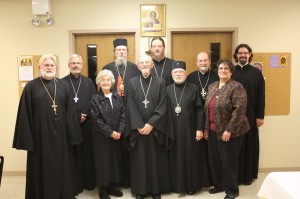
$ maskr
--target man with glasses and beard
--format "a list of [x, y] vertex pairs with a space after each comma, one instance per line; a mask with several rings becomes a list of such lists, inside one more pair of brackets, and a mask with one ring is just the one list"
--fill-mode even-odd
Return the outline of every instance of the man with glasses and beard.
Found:
[[[113, 74], [115, 79], [115, 83], [112, 88], [112, 91], [116, 92], [120, 95], [123, 100], [123, 101], [125, 105], [125, 96], [127, 91], [127, 87], [129, 80], [136, 76], [140, 74], [140, 72], [137, 67], [137, 65], [127, 60], [128, 51], [127, 40], [128, 39], [121, 38], [120, 38], [113, 40], [115, 61], [104, 66], [103, 69], [107, 69], [111, 71], [112, 71]], [[123, 175], [122, 183], [125, 189], [130, 187], [130, 174], [129, 153], [124, 147], [122, 151]], [[123, 136], [121, 138], [123, 141]]]
[[242, 184], [248, 185], [252, 184], [253, 180], [257, 178], [258, 173], [259, 157], [259, 132], [258, 128], [264, 124], [265, 98], [265, 83], [264, 78], [261, 71], [250, 64], [253, 56], [251, 47], [246, 44], [241, 44], [236, 47], [233, 57], [238, 64], [235, 67], [235, 71], [231, 78], [241, 83], [245, 89], [247, 94], [247, 109], [246, 114], [251, 128], [248, 133], [243, 136], [243, 141], [240, 152], [239, 157], [238, 182]]
[[52, 54], [43, 55], [39, 61], [39, 68], [41, 76], [27, 83], [24, 89], [20, 100], [14, 134], [13, 147], [19, 150], [27, 150], [27, 156], [26, 185], [25, 199], [36, 199], [40, 198], [47, 199], [73, 199], [75, 196], [75, 187], [72, 161], [72, 146], [82, 142], [82, 135], [80, 131], [79, 121], [76, 115], [76, 109], [68, 84], [63, 80], [56, 78], [56, 59]]

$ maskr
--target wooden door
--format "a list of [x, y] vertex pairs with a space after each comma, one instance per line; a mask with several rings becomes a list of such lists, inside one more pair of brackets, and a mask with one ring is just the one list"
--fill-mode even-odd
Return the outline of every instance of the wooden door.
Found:
[[[210, 53], [216, 52], [215, 51], [212, 46], [219, 46], [219, 57], [228, 59], [232, 61], [232, 47], [233, 45], [232, 32], [204, 32], [198, 31], [200, 32], [172, 32], [171, 37], [171, 48], [172, 58], [175, 60], [181, 60], [186, 62], [187, 68], [187, 72], [190, 73], [197, 70], [196, 61], [197, 54], [204, 51]], [[216, 57], [213, 54], [212, 57]]]
[[88, 76], [89, 72], [88, 62], [90, 57], [88, 55], [89, 47], [93, 46], [95, 52], [96, 68], [97, 68], [96, 72], [99, 72], [103, 66], [114, 61], [114, 55], [113, 51], [114, 47], [113, 44], [113, 40], [117, 38], [126, 38], [128, 42], [128, 50], [129, 48], [128, 56], [128, 60], [135, 63], [135, 33], [107, 33], [103, 34], [85, 34], [75, 35], [75, 52], [81, 55], [83, 59], [83, 64], [84, 66], [82, 72], [83, 75]]

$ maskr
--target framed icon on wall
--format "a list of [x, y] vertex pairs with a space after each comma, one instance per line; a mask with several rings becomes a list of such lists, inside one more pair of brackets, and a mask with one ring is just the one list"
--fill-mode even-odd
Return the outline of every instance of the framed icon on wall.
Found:
[[166, 34], [166, 22], [165, 24], [166, 18], [166, 5], [164, 4], [141, 4], [140, 9], [140, 24], [141, 36], [153, 36], [151, 37], [160, 36], [165, 36]]

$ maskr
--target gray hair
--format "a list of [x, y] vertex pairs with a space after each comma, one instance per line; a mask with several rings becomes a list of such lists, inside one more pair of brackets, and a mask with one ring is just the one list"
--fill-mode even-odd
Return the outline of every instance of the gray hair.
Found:
[[139, 64], [140, 60], [144, 59], [145, 60], [150, 62], [154, 64], [153, 61], [152, 57], [146, 54], [142, 54], [138, 59], [137, 62], [137, 66]]
[[77, 54], [73, 54], [71, 55], [70, 55], [68, 63], [71, 63], [72, 59], [77, 58], [81, 60], [82, 63], [82, 59], [81, 55]]
[[112, 87], [115, 83], [115, 79], [113, 73], [109, 70], [105, 69], [101, 71], [100, 71], [97, 76], [96, 79], [96, 83], [98, 87], [99, 87], [101, 80], [103, 77], [108, 76], [110, 79], [112, 83]]
[[42, 66], [46, 59], [52, 59], [56, 67], [57, 63], [56, 62], [56, 57], [52, 54], [45, 54], [47, 55], [43, 55], [40, 59], [39, 62], [39, 66]]

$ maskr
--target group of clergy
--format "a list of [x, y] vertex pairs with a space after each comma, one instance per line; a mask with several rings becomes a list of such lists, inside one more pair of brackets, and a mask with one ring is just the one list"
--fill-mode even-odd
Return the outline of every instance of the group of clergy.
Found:
[[[122, 198], [123, 194], [117, 187], [131, 188], [131, 192], [138, 199], [143, 199], [149, 195], [155, 199], [161, 199], [161, 194], [172, 192], [193, 195], [203, 187], [214, 186], [208, 192], [212, 194], [225, 191], [227, 199], [235, 198], [239, 196], [238, 184], [250, 184], [257, 178], [259, 153], [258, 128], [263, 125], [264, 111], [264, 79], [261, 71], [251, 66], [252, 50], [247, 44], [240, 44], [233, 55], [238, 65], [234, 67], [230, 61], [226, 60], [217, 64], [217, 72], [210, 69], [211, 61], [208, 53], [202, 52], [197, 55], [197, 70], [187, 75], [185, 62], [172, 60], [164, 56], [165, 44], [161, 37], [154, 37], [151, 42], [151, 56], [141, 55], [136, 64], [127, 60], [128, 47], [126, 39], [121, 38], [113, 40], [115, 61], [104, 66], [97, 76], [96, 80], [97, 90], [93, 81], [81, 74], [83, 64], [81, 56], [77, 54], [71, 55], [68, 62], [70, 73], [62, 79], [56, 78], [56, 58], [50, 54], [42, 56], [39, 62], [41, 76], [27, 83], [20, 100], [13, 143], [14, 148], [27, 151], [26, 191], [25, 199], [72, 199], [84, 190], [91, 190], [99, 186], [99, 199], [110, 199], [110, 195]], [[226, 115], [231, 119], [220, 131], [218, 117], [222, 117]], [[221, 133], [222, 136], [210, 137]], [[211, 158], [212, 154], [220, 158]], [[228, 152], [235, 151], [234, 155]]]

